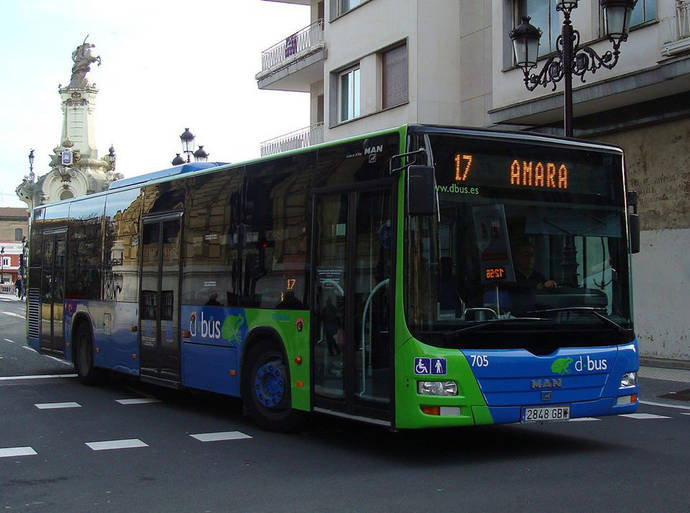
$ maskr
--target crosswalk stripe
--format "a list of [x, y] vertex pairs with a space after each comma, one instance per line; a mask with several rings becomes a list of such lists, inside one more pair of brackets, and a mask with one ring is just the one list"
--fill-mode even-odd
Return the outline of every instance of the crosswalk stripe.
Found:
[[202, 442], [211, 442], [228, 440], [247, 439], [252, 438], [251, 436], [238, 431], [233, 431], [229, 432], [204, 433], [196, 434], [191, 434], [190, 436]]
[[690, 410], [690, 406], [679, 405], [664, 403], [648, 401], [640, 400], [640, 404], [650, 405], [655, 406], [671, 408], [687, 410]]
[[634, 413], [630, 414], [623, 414], [619, 416], [626, 417], [640, 420], [661, 419], [667, 419], [672, 417], [665, 416], [646, 413]]
[[146, 404], [151, 403], [155, 403], [162, 402], [158, 399], [152, 398], [131, 398], [129, 399], [119, 399], [115, 401], [118, 403], [123, 405]]
[[5, 457], [27, 456], [32, 455], [37, 455], [36, 451], [30, 447], [13, 447], [11, 448], [0, 448], [0, 458]]
[[54, 403], [38, 403], [34, 406], [39, 409], [53, 409], [76, 408], [81, 408], [80, 404], [76, 402], [58, 402]]
[[681, 414], [683, 415], [690, 416], [690, 412], [682, 412]]
[[149, 445], [138, 439], [125, 439], [119, 440], [93, 442], [84, 443], [94, 451], [106, 450], [110, 450], [132, 448], [148, 447]]

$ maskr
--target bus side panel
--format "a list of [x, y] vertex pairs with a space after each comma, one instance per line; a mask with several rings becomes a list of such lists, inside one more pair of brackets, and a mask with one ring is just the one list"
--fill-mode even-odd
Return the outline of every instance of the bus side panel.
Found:
[[[308, 311], [247, 309], [235, 307], [197, 306], [183, 305], [181, 314], [182, 350], [182, 380], [184, 386], [235, 396], [240, 396], [241, 370], [240, 357], [243, 353], [245, 340], [255, 328], [266, 327], [276, 330], [283, 343], [290, 368], [292, 406], [296, 409], [306, 410], [310, 409], [309, 394], [309, 324]], [[294, 361], [297, 356], [301, 357], [301, 364]]]
[[93, 341], [94, 366], [132, 375], [139, 375], [139, 349], [137, 332], [132, 328], [137, 326], [137, 305], [132, 303], [110, 303], [97, 301], [79, 300], [67, 300], [65, 311], [65, 338], [66, 344], [65, 359], [72, 362], [73, 338], [73, 320], [77, 314], [84, 314], [89, 318], [92, 326]]

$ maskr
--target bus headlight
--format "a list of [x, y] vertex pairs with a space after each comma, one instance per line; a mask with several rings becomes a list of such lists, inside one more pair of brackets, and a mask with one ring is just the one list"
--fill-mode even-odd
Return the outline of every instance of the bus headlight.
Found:
[[458, 395], [458, 388], [456, 382], [452, 381], [418, 381], [418, 393], [421, 395], [448, 396], [454, 396]]
[[620, 383], [620, 388], [625, 388], [634, 387], [637, 383], [637, 376], [636, 372], [627, 372], [622, 375]]

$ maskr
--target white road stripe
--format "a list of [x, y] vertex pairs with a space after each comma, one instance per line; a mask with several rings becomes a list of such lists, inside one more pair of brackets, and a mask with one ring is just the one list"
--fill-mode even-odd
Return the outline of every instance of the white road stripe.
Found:
[[9, 316], [17, 317], [22, 319], [26, 319], [24, 315], [16, 314], [17, 313], [3, 311], [2, 313]]
[[21, 348], [31, 351], [38, 354], [38, 352], [36, 350], [29, 346], [22, 345]]
[[232, 431], [230, 432], [202, 433], [200, 434], [191, 434], [190, 436], [202, 442], [211, 442], [228, 440], [247, 439], [252, 438], [252, 437], [241, 432], [237, 431]]
[[657, 406], [661, 407], [674, 408], [679, 409], [690, 410], [690, 406], [676, 405], [672, 404], [647, 401], [640, 400], [639, 403], [647, 405]]
[[597, 421], [601, 420], [601, 419], [593, 417], [577, 417], [579, 418], [574, 418], [568, 419], [572, 422], [576, 422], [593, 421]]
[[0, 458], [5, 457], [25, 456], [34, 455], [38, 454], [33, 448], [29, 447], [14, 447], [12, 448], [0, 448]]
[[56, 357], [47, 355], [42, 355], [64, 365], [72, 365], [71, 363], [67, 362]]
[[76, 402], [58, 402], [56, 403], [38, 403], [34, 405], [39, 409], [53, 409], [74, 408], [81, 408], [80, 404]]
[[4, 338], [4, 340], [13, 344], [17, 343], [16, 342], [10, 339], [6, 338]]
[[158, 399], [152, 398], [131, 398], [129, 399], [119, 399], [115, 401], [120, 404], [125, 405], [144, 404], [151, 403], [155, 403], [162, 402]]
[[40, 375], [18, 376], [8, 376], [0, 377], [0, 381], [26, 380], [33, 379], [38, 379], [61, 378], [73, 378], [79, 376], [76, 374], [58, 374], [56, 375]]
[[644, 413], [635, 413], [631, 414], [623, 414], [619, 416], [626, 417], [640, 420], [661, 419], [667, 419], [671, 417], [652, 414]]
[[95, 451], [104, 450], [110, 450], [132, 448], [148, 447], [148, 445], [142, 441], [138, 439], [125, 439], [121, 440], [117, 440], [96, 442], [90, 442], [85, 444], [90, 448]]
[[683, 415], [690, 416], [690, 412], [682, 412], [681, 414]]

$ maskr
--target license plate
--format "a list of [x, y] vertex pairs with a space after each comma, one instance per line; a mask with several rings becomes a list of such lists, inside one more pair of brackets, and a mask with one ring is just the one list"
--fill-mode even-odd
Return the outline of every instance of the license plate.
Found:
[[560, 421], [568, 420], [570, 417], [570, 406], [552, 406], [550, 407], [527, 407], [522, 409], [522, 422], [537, 422]]

